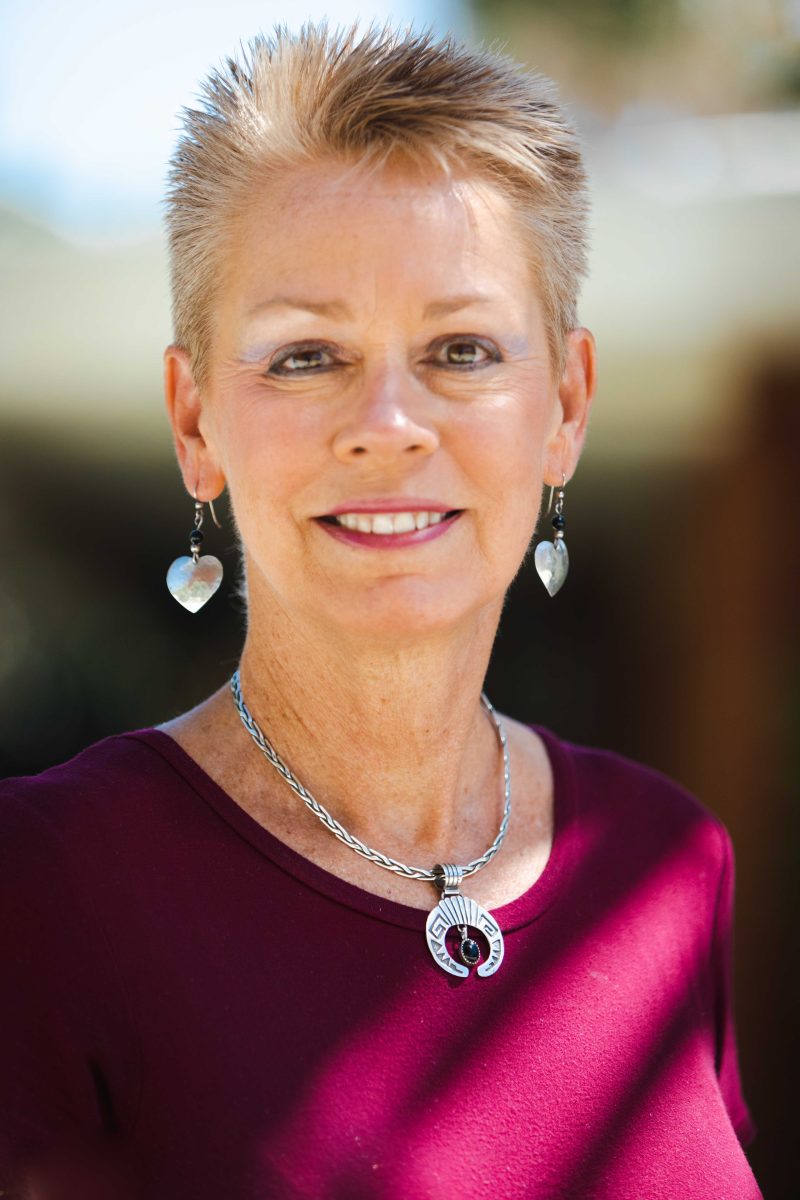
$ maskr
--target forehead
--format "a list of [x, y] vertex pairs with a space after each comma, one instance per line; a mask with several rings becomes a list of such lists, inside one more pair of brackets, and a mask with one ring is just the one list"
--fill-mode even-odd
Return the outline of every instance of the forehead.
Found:
[[446, 176], [444, 172], [398, 162], [370, 168], [357, 162], [349, 165], [336, 159], [291, 169], [271, 181], [253, 198], [252, 213], [268, 213], [289, 223], [311, 217], [324, 225], [327, 214], [339, 220], [375, 209], [390, 217], [394, 213], [424, 220], [446, 219], [461, 224], [480, 213], [484, 220], [492, 212], [498, 219], [510, 216], [510, 203], [500, 192], [485, 180], [470, 175]]
[[[352, 205], [378, 205], [426, 216], [464, 212], [481, 197], [485, 204], [504, 207], [504, 198], [481, 179], [465, 175], [446, 175], [443, 171], [422, 168], [399, 162], [386, 164], [380, 167], [369, 167], [356, 162], [350, 165], [334, 160], [296, 169], [288, 174], [271, 190], [275, 201], [285, 200], [289, 206], [332, 207], [340, 210]], [[269, 190], [264, 198], [270, 202]]]
[[442, 173], [396, 165], [368, 171], [338, 162], [295, 168], [253, 194], [238, 220], [230, 256], [231, 279], [244, 298], [264, 289], [265, 283], [295, 284], [323, 292], [333, 287], [354, 289], [371, 281], [392, 287], [405, 282], [417, 288], [505, 283], [505, 287], [530, 289], [530, 272], [511, 202], [495, 187], [480, 178], [468, 176], [449, 178]]

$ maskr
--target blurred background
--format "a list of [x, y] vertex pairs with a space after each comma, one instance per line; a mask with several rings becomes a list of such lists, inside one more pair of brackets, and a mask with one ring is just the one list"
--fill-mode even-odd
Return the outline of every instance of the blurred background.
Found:
[[[800, 468], [800, 111], [800, 4], [795, 0], [414, 0], [388, 5], [304, 3], [299, 18], [388, 18], [491, 42], [557, 81], [583, 137], [594, 195], [592, 272], [580, 312], [599, 340], [600, 384], [585, 454], [564, 498], [571, 571], [565, 588], [551, 600], [529, 563], [512, 588], [486, 687], [495, 704], [521, 719], [544, 723], [571, 740], [611, 748], [657, 767], [688, 786], [731, 830], [737, 853], [736, 1004], [744, 1088], [760, 1132], [748, 1154], [766, 1197], [800, 1196], [793, 1146], [797, 1116], [795, 1066], [800, 990], [796, 933], [800, 839], [800, 657], [798, 644]], [[180, 106], [193, 103], [199, 79], [239, 42], [286, 16], [272, 0], [76, 3], [0, 3], [0, 538], [0, 775], [35, 772], [114, 732], [157, 723], [196, 703], [225, 680], [237, 660], [244, 624], [231, 588], [237, 560], [223, 502], [221, 533], [207, 523], [207, 550], [224, 560], [227, 582], [209, 608], [190, 616], [166, 593], [165, 568], [186, 549], [193, 507], [178, 477], [161, 396], [161, 353], [171, 334], [160, 199]]]

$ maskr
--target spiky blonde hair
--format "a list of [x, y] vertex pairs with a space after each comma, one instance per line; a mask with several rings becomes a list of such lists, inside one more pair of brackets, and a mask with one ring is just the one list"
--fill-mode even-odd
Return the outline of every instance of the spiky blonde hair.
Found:
[[543, 305], [552, 362], [559, 374], [563, 367], [565, 336], [577, 323], [577, 296], [586, 268], [586, 178], [574, 130], [560, 106], [552, 82], [491, 49], [471, 49], [449, 37], [372, 26], [361, 35], [357, 25], [331, 32], [325, 22], [305, 25], [298, 35], [279, 25], [271, 36], [257, 35], [240, 54], [209, 74], [202, 84], [201, 107], [182, 110], [182, 131], [170, 163], [167, 208], [175, 341], [188, 352], [198, 387], [207, 382], [215, 296], [236, 216], [259, 189], [287, 169], [332, 157], [370, 169], [398, 158], [451, 175], [471, 175], [494, 184], [515, 206]]

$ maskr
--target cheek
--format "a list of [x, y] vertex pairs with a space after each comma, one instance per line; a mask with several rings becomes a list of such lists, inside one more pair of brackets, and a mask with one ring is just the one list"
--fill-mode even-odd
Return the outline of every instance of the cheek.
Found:
[[512, 508], [519, 514], [526, 513], [535, 505], [541, 492], [543, 448], [547, 430], [548, 405], [544, 397], [540, 401], [527, 398], [521, 400], [511, 397], [497, 400], [493, 405], [482, 408], [476, 419], [464, 423], [461, 428], [462, 459], [469, 473], [489, 495], [489, 508], [491, 512]]
[[489, 482], [489, 502], [486, 508], [487, 519], [480, 523], [480, 536], [485, 557], [496, 564], [497, 576], [503, 587], [507, 587], [518, 571], [536, 530], [542, 496], [543, 480], [542, 453], [547, 430], [548, 405], [543, 398], [541, 403], [512, 405], [499, 415], [499, 419], [474, 440], [474, 454], [480, 457], [482, 477]]
[[291, 502], [302, 502], [303, 492], [319, 478], [324, 466], [325, 444], [317, 421], [313, 420], [305, 407], [294, 404], [286, 397], [268, 397], [262, 393], [255, 395], [240, 395], [228, 406], [222, 428], [226, 474], [234, 508], [261, 518], [267, 516], [279, 522], [291, 512]]

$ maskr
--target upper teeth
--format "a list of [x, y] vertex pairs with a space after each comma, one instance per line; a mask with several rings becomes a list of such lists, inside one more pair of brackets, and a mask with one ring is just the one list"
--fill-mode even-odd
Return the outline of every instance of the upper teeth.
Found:
[[345, 513], [336, 515], [335, 520], [347, 528], [366, 533], [381, 534], [395, 534], [420, 530], [442, 521], [447, 513], [437, 512], [360, 513]]

